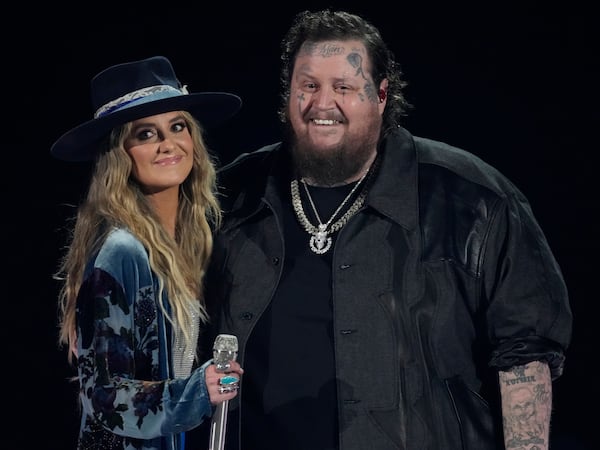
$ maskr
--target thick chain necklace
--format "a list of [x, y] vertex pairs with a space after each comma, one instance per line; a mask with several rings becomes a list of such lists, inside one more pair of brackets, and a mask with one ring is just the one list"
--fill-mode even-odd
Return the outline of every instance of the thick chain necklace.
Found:
[[303, 209], [298, 184], [298, 180], [294, 179], [291, 182], [291, 191], [293, 208], [301, 225], [311, 236], [309, 242], [310, 249], [317, 254], [324, 254], [332, 247], [332, 239], [329, 235], [341, 229], [348, 221], [360, 208], [363, 204], [366, 197], [366, 190], [364, 189], [349, 208], [337, 221], [332, 224], [333, 219], [335, 218], [360, 186], [366, 175], [365, 173], [341, 203], [326, 223], [323, 223], [318, 213], [305, 181], [301, 180], [315, 216], [319, 224], [315, 227], [308, 219]]

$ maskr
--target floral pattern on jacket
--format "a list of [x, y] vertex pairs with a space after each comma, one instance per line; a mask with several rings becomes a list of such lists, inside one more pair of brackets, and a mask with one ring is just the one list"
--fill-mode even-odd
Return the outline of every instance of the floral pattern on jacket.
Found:
[[171, 329], [161, 310], [157, 296], [157, 280], [150, 268], [147, 254], [141, 243], [128, 231], [116, 228], [109, 236], [97, 255], [90, 263], [77, 299], [78, 347], [78, 371], [82, 409], [82, 418], [78, 444], [78, 449], [181, 449], [181, 433], [196, 426], [213, 413], [204, 379], [204, 370], [208, 362], [192, 371], [188, 378], [172, 379]]

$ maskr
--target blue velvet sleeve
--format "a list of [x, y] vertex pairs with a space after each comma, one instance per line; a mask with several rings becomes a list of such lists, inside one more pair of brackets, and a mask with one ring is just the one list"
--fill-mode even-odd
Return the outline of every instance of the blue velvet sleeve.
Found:
[[90, 266], [78, 297], [78, 371], [81, 388], [80, 394], [85, 420], [83, 435], [91, 435], [98, 426], [120, 436], [146, 440], [187, 430], [199, 424], [213, 413], [204, 378], [206, 364], [193, 370], [189, 377], [180, 379], [162, 378], [161, 359], [170, 361], [170, 349], [160, 330], [159, 321], [164, 320], [157, 300], [156, 285], [144, 247], [130, 234], [122, 229], [112, 233]]

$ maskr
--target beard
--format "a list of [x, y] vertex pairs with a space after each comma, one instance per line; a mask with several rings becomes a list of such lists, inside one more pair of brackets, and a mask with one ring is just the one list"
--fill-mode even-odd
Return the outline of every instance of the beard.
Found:
[[315, 146], [304, 136], [298, 136], [288, 123], [287, 134], [296, 173], [301, 177], [308, 178], [317, 186], [329, 187], [347, 184], [350, 180], [363, 173], [368, 162], [373, 156], [374, 151], [377, 147], [378, 135], [377, 125], [373, 123], [371, 128], [359, 138], [345, 139], [335, 146], [325, 149]]

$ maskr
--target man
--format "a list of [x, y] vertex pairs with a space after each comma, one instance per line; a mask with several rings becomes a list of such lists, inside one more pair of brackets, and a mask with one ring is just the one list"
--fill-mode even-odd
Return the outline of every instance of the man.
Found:
[[[523, 194], [499, 172], [473, 155], [445, 144], [414, 136], [398, 124], [407, 107], [400, 70], [377, 29], [355, 14], [327, 11], [299, 13], [282, 43], [282, 107], [279, 113], [286, 130], [284, 141], [241, 156], [220, 172], [226, 218], [216, 240], [208, 284], [216, 332], [237, 335], [240, 361], [245, 370], [239, 397], [232, 401], [227, 448], [243, 450], [488, 449], [548, 449], [552, 380], [561, 374], [571, 333], [571, 314], [562, 274]], [[537, 414], [521, 415], [519, 405], [526, 404]]]

